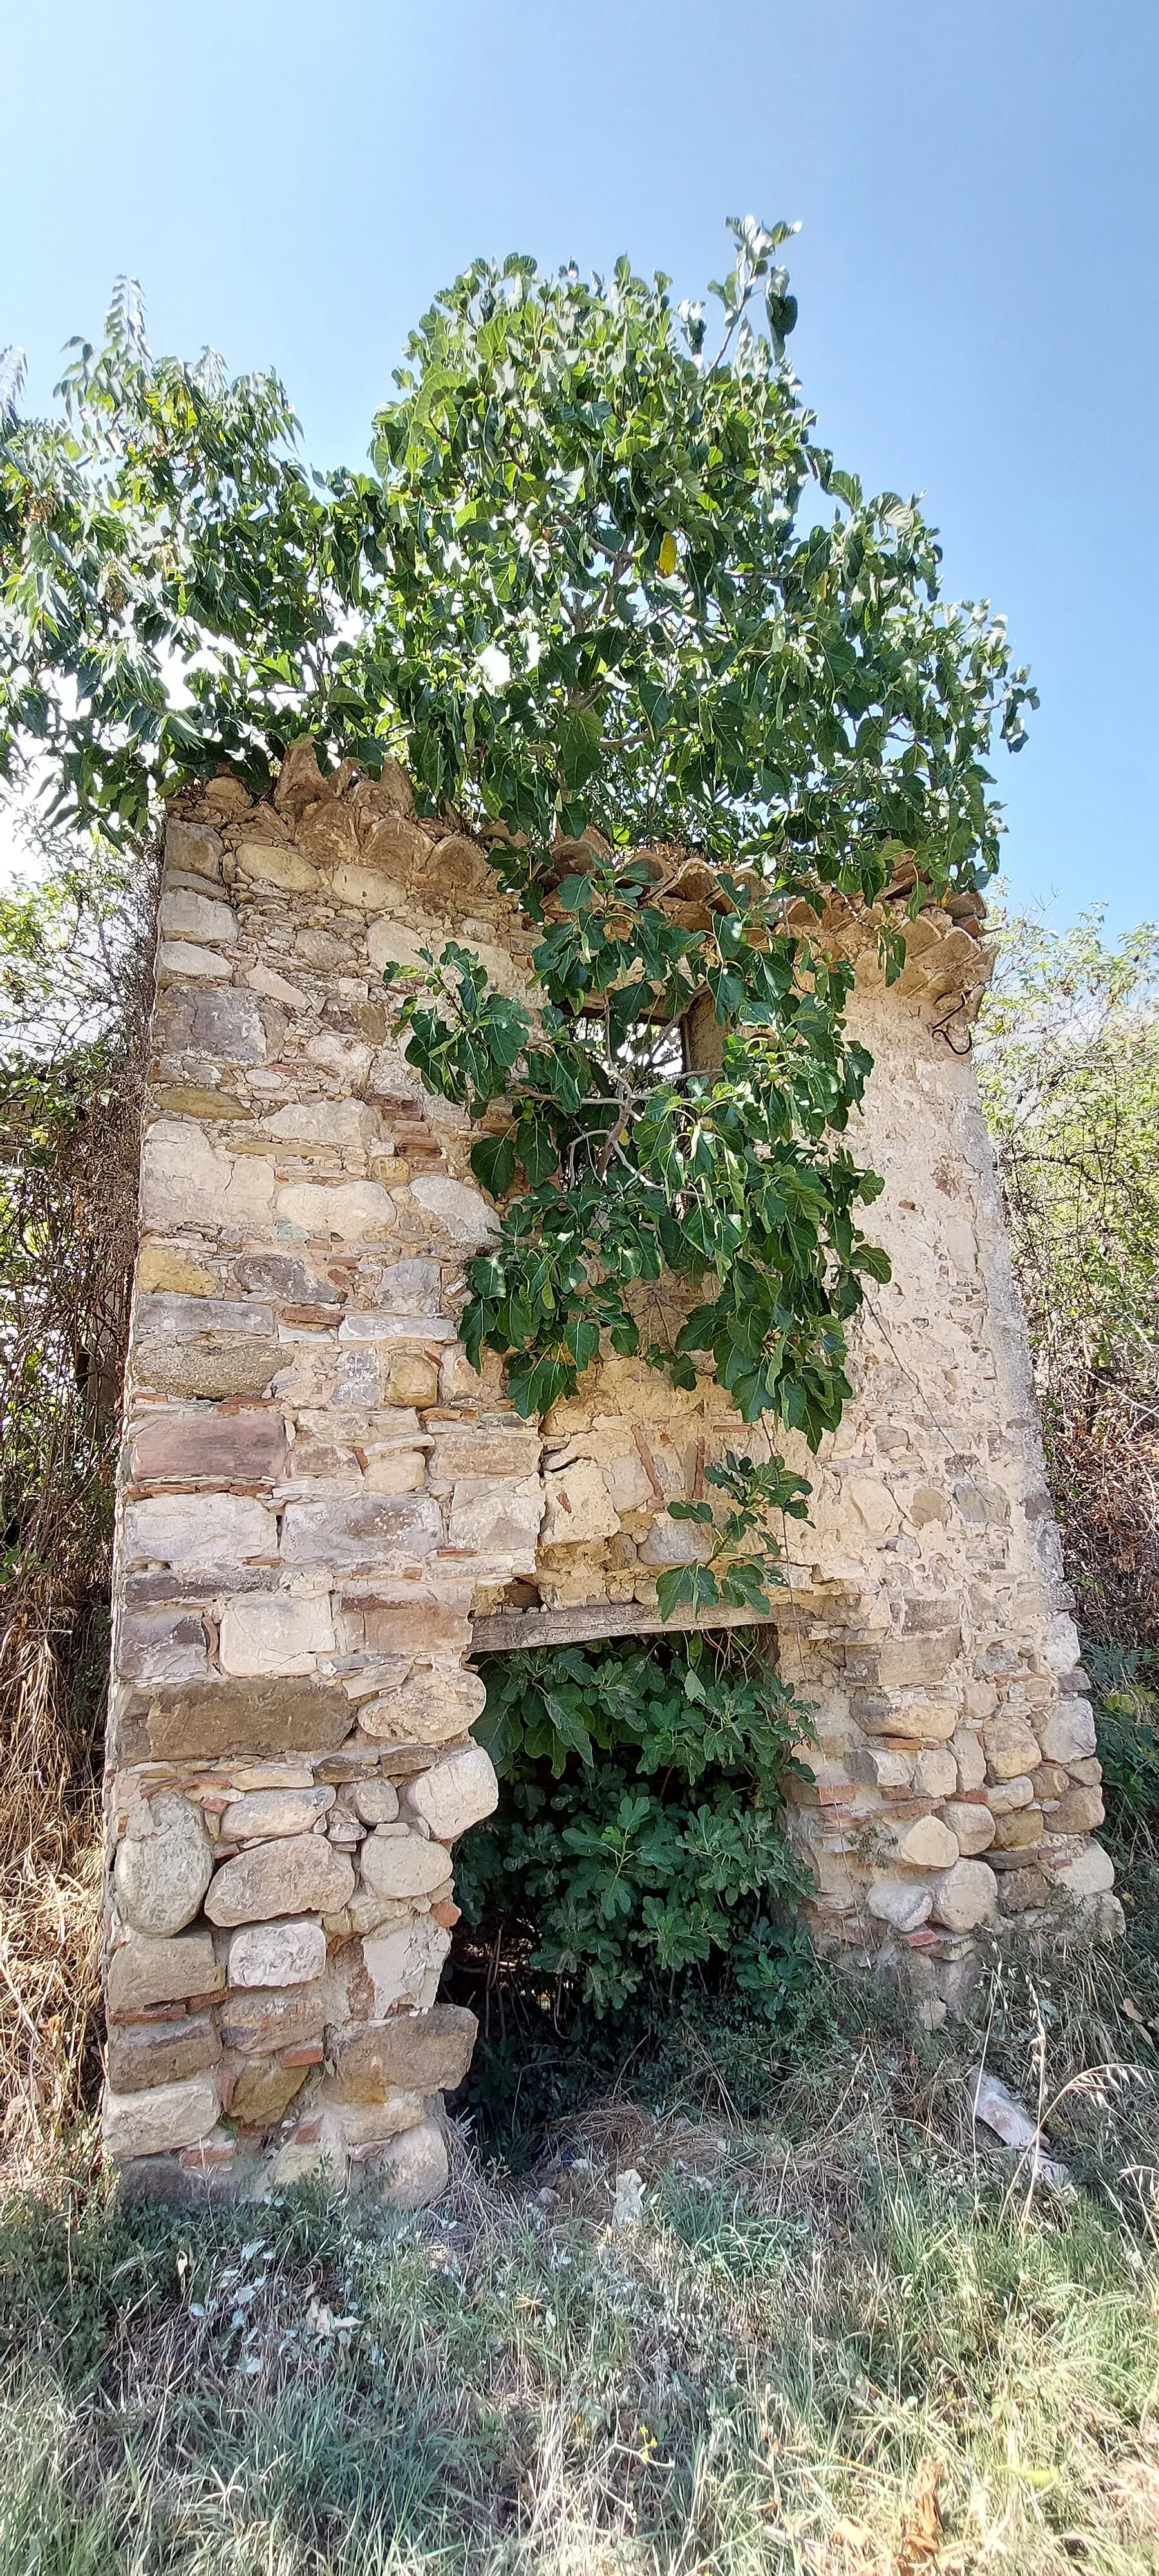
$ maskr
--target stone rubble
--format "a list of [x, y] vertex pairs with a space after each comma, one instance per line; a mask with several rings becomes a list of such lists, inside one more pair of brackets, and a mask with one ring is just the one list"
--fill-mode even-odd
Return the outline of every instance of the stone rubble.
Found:
[[[108, 2150], [142, 2186], [260, 2190], [323, 2169], [411, 2208], [446, 2182], [446, 2143], [431, 2100], [463, 2081], [474, 2020], [436, 1997], [454, 1915], [449, 1845], [496, 1806], [496, 1775], [470, 1732], [484, 1705], [474, 1651], [656, 1630], [656, 1572], [704, 1548], [703, 1532], [666, 1516], [729, 1446], [768, 1454], [711, 1379], [687, 1393], [606, 1350], [539, 1426], [516, 1418], [493, 1360], [474, 1371], [457, 1334], [470, 1258], [496, 1236], [500, 1214], [472, 1178], [468, 1116], [427, 1094], [403, 1054], [382, 967], [463, 939], [505, 991], [535, 999], [527, 932], [478, 844], [416, 814], [403, 772], [322, 774], [308, 740], [289, 750], [271, 804], [222, 776], [175, 801], [168, 825], [119, 1512], [109, 1770]], [[1089, 1836], [1102, 1818], [1095, 1734], [1061, 1569], [989, 1150], [965, 1046], [987, 965], [976, 898], [953, 897], [908, 920], [904, 975], [885, 990], [873, 926], [832, 904], [820, 934], [858, 966], [849, 1021], [877, 1062], [853, 1147], [887, 1182], [869, 1225], [894, 1262], [853, 1336], [851, 1404], [817, 1460], [781, 1441], [815, 1491], [769, 1631], [783, 1673], [814, 1706], [813, 1779], [793, 1817], [817, 1884], [807, 1911], [818, 1942], [904, 1968], [927, 2019], [958, 2007], [985, 1938], [1074, 1927], [1109, 1938], [1119, 1919], [1110, 1861]], [[714, 879], [698, 862], [695, 900], [659, 889], [675, 920], [707, 923]]]

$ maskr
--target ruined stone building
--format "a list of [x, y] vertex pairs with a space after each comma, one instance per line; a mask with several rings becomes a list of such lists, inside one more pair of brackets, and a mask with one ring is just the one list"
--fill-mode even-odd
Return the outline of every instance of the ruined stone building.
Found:
[[[432, 2196], [447, 2172], [439, 2100], [466, 2072], [474, 2018], [436, 2000], [451, 1933], [453, 1843], [496, 1804], [496, 1777], [470, 1732], [484, 1701], [472, 1651], [656, 1629], [656, 1571], [698, 1538], [666, 1505], [700, 1490], [705, 1465], [729, 1446], [761, 1450], [711, 1379], [684, 1395], [640, 1362], [604, 1356], [537, 1428], [513, 1414], [498, 1366], [475, 1375], [457, 1335], [466, 1260], [496, 1232], [497, 1214], [470, 1176], [468, 1117], [426, 1094], [395, 1039], [380, 970], [461, 937], [505, 991], [527, 989], [531, 941], [478, 844], [416, 817], [402, 773], [319, 775], [310, 745], [297, 745], [270, 805], [220, 777], [171, 809], [162, 901], [119, 1525], [109, 1770], [108, 2148], [156, 2180], [213, 2175], [259, 2188], [329, 2165], [406, 2206]], [[1094, 1743], [1031, 1400], [1027, 1351], [968, 1049], [969, 1020], [986, 973], [977, 900], [961, 896], [918, 915], [900, 982], [884, 988], [873, 933], [834, 905], [825, 935], [859, 956], [850, 1022], [876, 1059], [855, 1150], [887, 1183], [867, 1222], [892, 1259], [893, 1283], [873, 1289], [853, 1339], [853, 1401], [817, 1461], [789, 1456], [815, 1480], [811, 1523], [794, 1526], [791, 1581], [773, 1600], [779, 1668], [814, 1706], [813, 1787], [794, 1816], [817, 1883], [809, 1914], [817, 1944], [900, 1966], [927, 2022], [955, 2010], [985, 1944], [1013, 1926], [1115, 1929]], [[712, 889], [704, 863], [672, 864], [662, 897], [687, 922]]]

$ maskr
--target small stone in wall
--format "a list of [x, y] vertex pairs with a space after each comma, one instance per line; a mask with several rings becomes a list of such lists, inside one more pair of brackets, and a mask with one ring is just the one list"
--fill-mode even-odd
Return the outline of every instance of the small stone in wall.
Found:
[[1115, 1876], [1114, 1866], [1109, 1854], [1099, 1845], [1091, 1844], [1056, 1874], [1057, 1883], [1073, 1900], [1080, 1901], [1098, 1896], [1112, 1888]]
[[988, 1763], [997, 1780], [1003, 1780], [1027, 1774], [1037, 1766], [1039, 1751], [1037, 1740], [1027, 1723], [1016, 1715], [1003, 1713], [985, 1721], [982, 1732]]
[[362, 1881], [371, 1894], [396, 1899], [430, 1896], [450, 1882], [450, 1859], [444, 1845], [416, 1834], [401, 1833], [394, 1826], [375, 1829], [361, 1845], [360, 1858]]
[[247, 2129], [267, 2129], [281, 2118], [304, 2084], [309, 2070], [306, 2066], [285, 2065], [280, 2059], [258, 2057], [242, 2062], [227, 2078], [227, 2105], [229, 2118]]
[[939, 1880], [934, 1892], [932, 1912], [933, 1919], [952, 1931], [965, 1934], [996, 1914], [998, 1889], [994, 1871], [983, 1861], [972, 1858], [962, 1858]]
[[[309, 1675], [316, 1669], [316, 1658], [334, 1651], [333, 1624], [327, 1599], [284, 1595], [242, 1596], [226, 1600], [220, 1626], [219, 1656], [222, 1670], [233, 1675], [265, 1675], [273, 1678]], [[300, 1829], [282, 1826], [283, 1831]]]
[[435, 1219], [456, 1244], [481, 1248], [494, 1239], [500, 1231], [499, 1216], [478, 1191], [443, 1175], [419, 1175], [411, 1184], [411, 1196], [425, 1214]]
[[579, 1458], [562, 1470], [549, 1472], [544, 1478], [545, 1511], [541, 1535], [545, 1545], [566, 1545], [609, 1538], [619, 1532], [620, 1521], [599, 1466], [594, 1459]]
[[450, 1947], [450, 1934], [427, 1914], [387, 1932], [363, 1939], [363, 1960], [373, 1988], [375, 2019], [384, 2019], [404, 2003], [417, 2012], [425, 2012], [435, 2003], [442, 1967]]
[[899, 1834], [896, 1856], [908, 1866], [926, 1869], [948, 1868], [957, 1860], [959, 1848], [955, 1836], [937, 1816], [930, 1815], [920, 1818]]
[[1034, 1785], [1031, 1776], [1023, 1774], [993, 1782], [985, 1790], [985, 1804], [995, 1816], [1005, 1816], [1020, 1808], [1031, 1805], [1034, 1800]]
[[1096, 1734], [1093, 1716], [1089, 1703], [1076, 1697], [1065, 1701], [1054, 1710], [1043, 1727], [1041, 1741], [1042, 1754], [1048, 1759], [1066, 1765], [1077, 1759], [1093, 1755], [1096, 1750]]
[[449, 1542], [453, 1546], [507, 1562], [512, 1573], [534, 1573], [536, 1545], [543, 1511], [543, 1490], [537, 1478], [470, 1476], [459, 1479], [454, 1486], [449, 1517]]
[[365, 2167], [366, 2192], [398, 2211], [412, 2211], [428, 2206], [445, 2191], [449, 2177], [448, 2151], [443, 2131], [435, 2120], [428, 2120], [409, 2130], [385, 2148], [381, 2156]]
[[221, 2057], [221, 2043], [209, 2013], [152, 2021], [143, 2021], [110, 2030], [107, 2057], [107, 2080], [114, 2093], [125, 2094], [185, 2079], [214, 2067]]
[[218, 2010], [219, 2029], [224, 2047], [249, 2055], [271, 2055], [306, 2046], [320, 2038], [334, 2005], [328, 1981], [321, 1979], [314, 1983], [271, 1989], [239, 1989], [230, 1993]]
[[464, 2007], [439, 2003], [425, 2013], [397, 2014], [378, 2022], [355, 2026], [337, 2036], [334, 2049], [335, 2080], [346, 2100], [374, 2100], [390, 2086], [412, 2088], [423, 2095], [456, 2088], [468, 2071], [478, 2029], [477, 2017]]
[[486, 1702], [486, 1686], [477, 1674], [460, 1669], [437, 1667], [414, 1672], [402, 1688], [368, 1704], [358, 1715], [363, 1731], [379, 1741], [439, 1744], [465, 1732], [482, 1712]]
[[1042, 1841], [1044, 1828], [1042, 1814], [1037, 1805], [1031, 1804], [996, 1818], [993, 1849], [1009, 1850], [1033, 1847]]
[[234, 1932], [229, 1945], [229, 1985], [247, 1988], [282, 1988], [319, 1979], [325, 1969], [327, 1952], [326, 1936], [321, 1923], [309, 1916], [272, 1923], [251, 1925]]
[[432, 1835], [445, 1845], [496, 1810], [499, 1798], [499, 1783], [492, 1760], [482, 1745], [471, 1744], [433, 1765], [409, 1784], [406, 1793], [407, 1808], [424, 1822]]
[[982, 1802], [950, 1801], [944, 1810], [945, 1822], [956, 1838], [963, 1856], [972, 1857], [987, 1849], [994, 1841], [994, 1818], [988, 1805]]
[[336, 1791], [331, 1787], [310, 1786], [251, 1791], [232, 1802], [224, 1811], [221, 1830], [225, 1841], [262, 1840], [310, 1832], [319, 1818], [327, 1815], [335, 1803]]
[[1065, 1791], [1051, 1811], [1050, 1819], [1051, 1831], [1067, 1835], [1085, 1833], [1095, 1830], [1104, 1820], [1104, 1802], [1098, 1787], [1072, 1786]]
[[164, 1936], [181, 1932], [198, 1913], [213, 1872], [212, 1845], [199, 1809], [178, 1792], [162, 1791], [150, 1802], [141, 1801], [135, 1819], [147, 1830], [126, 1835], [118, 1847], [114, 1869], [114, 1889], [122, 1919], [139, 1933]]
[[356, 1814], [363, 1824], [370, 1827], [397, 1820], [399, 1813], [399, 1795], [393, 1783], [385, 1779], [373, 1779], [356, 1784], [351, 1794], [351, 1800]]
[[327, 1239], [334, 1235], [344, 1242], [383, 1241], [394, 1230], [395, 1212], [391, 1194], [376, 1181], [359, 1180], [342, 1183], [288, 1183], [277, 1189], [276, 1216], [284, 1224]]
[[904, 1935], [919, 1928], [929, 1916], [932, 1900], [930, 1889], [919, 1882], [904, 1881], [894, 1878], [884, 1878], [873, 1884], [867, 1900], [869, 1912], [875, 1919], [887, 1923]]
[[128, 1566], [150, 1562], [222, 1572], [249, 1559], [276, 1559], [278, 1534], [276, 1516], [255, 1498], [223, 1493], [157, 1495], [128, 1505], [124, 1516], [123, 1561]]
[[977, 1790], [985, 1782], [986, 1758], [980, 1737], [967, 1728], [957, 1728], [950, 1740], [957, 1764], [957, 1788], [962, 1792]]
[[217, 1870], [204, 1907], [211, 1921], [225, 1927], [283, 1916], [338, 1911], [350, 1900], [356, 1882], [350, 1861], [334, 1850], [323, 1836], [309, 1834], [255, 1845]]
[[914, 1795], [941, 1798], [950, 1796], [957, 1785], [957, 1764], [954, 1754], [947, 1747], [927, 1747], [920, 1753], [913, 1775]]

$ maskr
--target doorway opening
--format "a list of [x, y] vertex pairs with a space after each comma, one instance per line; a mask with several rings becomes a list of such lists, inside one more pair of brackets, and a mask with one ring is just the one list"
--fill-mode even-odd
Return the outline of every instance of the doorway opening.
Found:
[[787, 1813], [807, 1718], [778, 1671], [774, 1627], [706, 1629], [594, 1637], [478, 1656], [489, 1699], [475, 1732], [490, 1752], [502, 1783], [499, 1809], [460, 1847], [455, 1889], [462, 1912], [449, 1967], [448, 1992], [478, 2013], [480, 2032], [466, 2094], [484, 2137], [518, 2158], [535, 2152], [546, 2128], [625, 2079], [661, 2095], [686, 2082], [697, 2060], [725, 2051], [730, 2099], [765, 2081], [811, 2009], [812, 1963], [798, 1908], [810, 1879], [789, 1835]]

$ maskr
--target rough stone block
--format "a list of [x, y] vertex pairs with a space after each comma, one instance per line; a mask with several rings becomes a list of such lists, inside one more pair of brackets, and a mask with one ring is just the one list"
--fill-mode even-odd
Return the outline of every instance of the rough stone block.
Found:
[[399, 1797], [393, 1782], [383, 1779], [371, 1779], [355, 1786], [351, 1793], [351, 1802], [358, 1818], [369, 1827], [397, 1820], [399, 1815]]
[[420, 1350], [387, 1350], [381, 1356], [383, 1401], [388, 1405], [426, 1407], [438, 1401], [439, 1369], [435, 1358]]
[[440, 1843], [451, 1843], [472, 1826], [495, 1811], [499, 1801], [499, 1783], [492, 1760], [482, 1745], [471, 1744], [439, 1761], [408, 1784], [406, 1798], [407, 1811], [419, 1818]]
[[118, 1846], [114, 1870], [114, 1884], [118, 1908], [123, 1920], [137, 1931], [154, 1936], [177, 1934], [197, 1915], [212, 1874], [212, 1846], [199, 1809], [176, 1791], [161, 1791], [151, 1802], [139, 1801], [135, 1817], [146, 1830], [127, 1835]]
[[217, 1961], [209, 1932], [187, 1933], [169, 1938], [133, 1934], [114, 1951], [109, 1962], [106, 1985], [107, 2008], [111, 2018], [126, 2018], [155, 2006], [218, 1992], [225, 1984], [224, 1967]]
[[871, 1887], [867, 1900], [869, 1913], [877, 1920], [886, 1923], [903, 1935], [918, 1929], [928, 1919], [932, 1901], [930, 1889], [920, 1883], [887, 1877], [879, 1880]]
[[286, 1683], [225, 1681], [160, 1688], [150, 1695], [139, 1720], [121, 1719], [117, 1739], [122, 1759], [140, 1758], [146, 1751], [155, 1758], [169, 1760], [239, 1754], [276, 1757], [295, 1752], [333, 1751], [351, 1730], [351, 1708], [346, 1694], [338, 1684], [302, 1679]]
[[204, 1906], [210, 1921], [224, 1927], [289, 1915], [336, 1912], [350, 1900], [356, 1883], [350, 1860], [333, 1849], [323, 1836], [311, 1834], [254, 1845], [217, 1869]]
[[929, 1683], [943, 1679], [962, 1649], [960, 1631], [953, 1629], [912, 1638], [887, 1638], [880, 1646], [878, 1668], [881, 1687], [886, 1690], [902, 1689], [908, 1685]]
[[485, 1708], [486, 1686], [476, 1673], [453, 1668], [437, 1667], [414, 1672], [402, 1688], [383, 1695], [360, 1710], [360, 1724], [367, 1734], [380, 1741], [402, 1743], [413, 1741], [436, 1746], [464, 1733]]
[[410, 1195], [426, 1215], [436, 1221], [457, 1245], [483, 1248], [500, 1232], [500, 1221], [496, 1212], [477, 1190], [442, 1175], [419, 1175], [410, 1185]]
[[221, 2057], [221, 2044], [209, 2013], [151, 2022], [138, 2022], [110, 2030], [108, 2043], [107, 2080], [114, 2093], [127, 2094], [186, 2079], [214, 2067]]
[[988, 1764], [996, 1779], [1003, 1780], [1028, 1774], [1037, 1766], [1039, 1755], [1038, 1741], [1028, 1724], [1016, 1715], [1001, 1713], [985, 1721], [982, 1730]]
[[236, 1675], [300, 1676], [313, 1672], [318, 1655], [333, 1653], [335, 1638], [328, 1597], [267, 1596], [242, 1595], [225, 1601], [221, 1622], [219, 1652], [222, 1671]]
[[1079, 1698], [1069, 1698], [1053, 1710], [1042, 1729], [1041, 1748], [1046, 1759], [1067, 1765], [1079, 1758], [1093, 1756], [1097, 1750], [1095, 1723], [1089, 1703]]
[[940, 1747], [927, 1747], [920, 1753], [913, 1775], [914, 1795], [938, 1798], [950, 1797], [957, 1785], [957, 1761], [951, 1749]]
[[937, 1816], [929, 1815], [920, 1818], [899, 1833], [897, 1845], [897, 1858], [908, 1866], [926, 1869], [948, 1868], [958, 1859], [959, 1847], [955, 1836]]
[[1031, 1804], [995, 1817], [994, 1850], [1029, 1849], [1042, 1841], [1044, 1829], [1042, 1813], [1036, 1805]]
[[336, 2039], [334, 2047], [335, 2078], [346, 2099], [371, 2102], [390, 2086], [413, 2090], [424, 2096], [436, 2091], [457, 2089], [468, 2071], [478, 2029], [477, 2017], [464, 2007], [442, 2003], [423, 2013], [397, 2014], [383, 2021], [352, 2026]]
[[272, 842], [248, 840], [239, 844], [236, 855], [237, 871], [244, 880], [266, 884], [282, 892], [293, 894], [313, 892], [321, 882], [318, 870], [298, 851], [289, 845]]
[[231, 906], [223, 900], [185, 888], [164, 892], [160, 905], [159, 924], [163, 940], [182, 939], [228, 946], [236, 941], [238, 933], [237, 917]]
[[230, 1414], [164, 1407], [139, 1419], [132, 1427], [132, 1471], [135, 1481], [186, 1481], [201, 1478], [244, 1483], [271, 1481], [282, 1475], [286, 1458], [284, 1421], [279, 1411], [251, 1408]]
[[426, 2110], [426, 2098], [414, 2092], [394, 2091], [375, 2101], [344, 2101], [338, 2098], [340, 2088], [325, 2086], [319, 2098], [320, 2104], [333, 2111], [339, 2120], [345, 2145], [353, 2160], [360, 2163], [377, 2147], [416, 2127], [423, 2121]]
[[345, 1594], [343, 1609], [360, 1609], [364, 1618], [366, 1645], [377, 1652], [428, 1659], [456, 1657], [471, 1644], [471, 1624], [462, 1607], [409, 1584], [405, 1597]]
[[443, 2132], [435, 2120], [426, 2120], [389, 2143], [370, 2171], [369, 2185], [377, 2199], [400, 2211], [411, 2211], [431, 2205], [446, 2189], [449, 2176], [448, 2152]]
[[269, 1389], [283, 1357], [276, 1340], [260, 1341], [222, 1333], [199, 1342], [176, 1342], [159, 1337], [141, 1338], [132, 1346], [131, 1375], [136, 1386], [175, 1396], [214, 1398], [263, 1394]]
[[118, 1675], [145, 1683], [181, 1682], [196, 1678], [207, 1670], [206, 1634], [201, 1614], [195, 1609], [161, 1611], [151, 1615], [125, 1609], [118, 1618], [116, 1634], [116, 1668]]
[[229, 2117], [245, 2128], [265, 2130], [280, 2119], [305, 2082], [308, 2070], [307, 2066], [288, 2066], [277, 2058], [254, 2058], [231, 2070], [227, 2083], [227, 2105]]
[[403, 2004], [418, 2012], [426, 2012], [435, 2002], [442, 1966], [450, 1947], [450, 1934], [427, 1914], [387, 1931], [363, 1939], [363, 1960], [373, 1988], [375, 2019], [384, 2019]]
[[340, 1239], [341, 1243], [383, 1241], [395, 1230], [395, 1206], [389, 1192], [374, 1180], [356, 1180], [336, 1183], [293, 1182], [282, 1185], [276, 1193], [277, 1220], [315, 1236]]
[[166, 835], [166, 868], [203, 876], [210, 880], [220, 880], [224, 847], [220, 834], [210, 827], [173, 818], [168, 823]]
[[450, 1862], [445, 1846], [416, 1834], [399, 1833], [397, 1827], [389, 1826], [372, 1831], [362, 1843], [359, 1856], [363, 1883], [372, 1895], [398, 1900], [429, 1896], [450, 1883]]
[[937, 1882], [933, 1896], [932, 1919], [954, 1932], [966, 1933], [994, 1916], [997, 1910], [998, 1888], [994, 1871], [984, 1862], [975, 1858], [961, 1858]]
[[533, 1570], [537, 1537], [543, 1512], [543, 1492], [537, 1477], [521, 1480], [467, 1477], [455, 1484], [449, 1518], [449, 1543], [455, 1548], [475, 1550], [481, 1555], [511, 1560], [514, 1570]]
[[597, 1461], [581, 1457], [559, 1472], [547, 1472], [543, 1481], [544, 1513], [542, 1536], [545, 1545], [565, 1545], [602, 1540], [618, 1533], [621, 1523]]
[[272, 1989], [312, 1982], [324, 1973], [328, 1946], [322, 1925], [310, 1916], [270, 1923], [254, 1924], [234, 1932], [229, 1945], [229, 1982], [232, 1987]]
[[1109, 1854], [1099, 1845], [1091, 1844], [1056, 1874], [1056, 1882], [1073, 1900], [1080, 1901], [1098, 1896], [1112, 1888], [1115, 1876], [1114, 1866]]
[[957, 1765], [957, 1787], [961, 1793], [979, 1789], [985, 1783], [986, 1759], [980, 1736], [966, 1728], [956, 1728], [950, 1741]]
[[381, 1123], [376, 1109], [360, 1099], [317, 1096], [280, 1106], [266, 1121], [269, 1133], [280, 1140], [366, 1152], [381, 1147]]
[[963, 1857], [974, 1857], [988, 1848], [994, 1841], [994, 1819], [989, 1806], [981, 1802], [950, 1801], [944, 1811], [946, 1826], [954, 1833]]
[[361, 1498], [287, 1504], [283, 1518], [282, 1553], [286, 1563], [317, 1564], [372, 1570], [393, 1555], [426, 1556], [442, 1542], [442, 1521], [436, 1503], [426, 1495]]
[[326, 1980], [311, 1984], [294, 1985], [277, 1989], [231, 1992], [218, 2009], [218, 2027], [224, 2047], [248, 2055], [270, 2055], [303, 2046], [320, 2038], [329, 2016], [330, 1998]]
[[158, 1495], [128, 1505], [124, 1514], [122, 1560], [126, 1566], [155, 1562], [178, 1568], [203, 1568], [223, 1572], [250, 1559], [269, 1560], [277, 1557], [278, 1536], [276, 1515], [254, 1498], [224, 1493]]
[[107, 2089], [102, 2110], [102, 2139], [107, 2154], [118, 2160], [169, 2153], [194, 2144], [216, 2125], [221, 2105], [217, 2074], [205, 2072], [180, 2082], [119, 2094]]
[[232, 975], [231, 961], [216, 950], [186, 941], [163, 938], [159, 943], [156, 954], [156, 972], [159, 982], [182, 981], [189, 979], [216, 979], [228, 982]]
[[216, 991], [172, 988], [160, 996], [155, 1021], [155, 1036], [161, 1053], [174, 1056], [191, 1055], [201, 1060], [227, 1064], [262, 1065], [268, 1054], [266, 1019], [257, 996], [232, 985]]
[[149, 1127], [142, 1150], [141, 1223], [161, 1230], [179, 1226], [256, 1228], [270, 1224], [276, 1178], [273, 1165], [258, 1156], [234, 1155], [214, 1144], [200, 1126], [188, 1121], [157, 1120]]
[[1094, 1787], [1074, 1786], [1068, 1788], [1059, 1799], [1050, 1816], [1051, 1831], [1068, 1835], [1092, 1832], [1104, 1821], [1104, 1802], [1099, 1790]]
[[1031, 1776], [1023, 1774], [1009, 1779], [992, 1782], [985, 1791], [985, 1804], [995, 1816], [1005, 1816], [1020, 1808], [1028, 1806], [1034, 1802], [1034, 1786]]
[[1004, 1916], [1017, 1916], [1040, 1909], [1048, 1904], [1054, 1891], [1054, 1882], [1035, 1866], [1005, 1869], [997, 1880], [1000, 1910]]
[[463, 1479], [509, 1478], [523, 1483], [537, 1476], [541, 1444], [538, 1433], [512, 1430], [488, 1430], [465, 1424], [449, 1430], [437, 1421], [430, 1426], [436, 1437], [431, 1464], [431, 1476], [441, 1488]]

